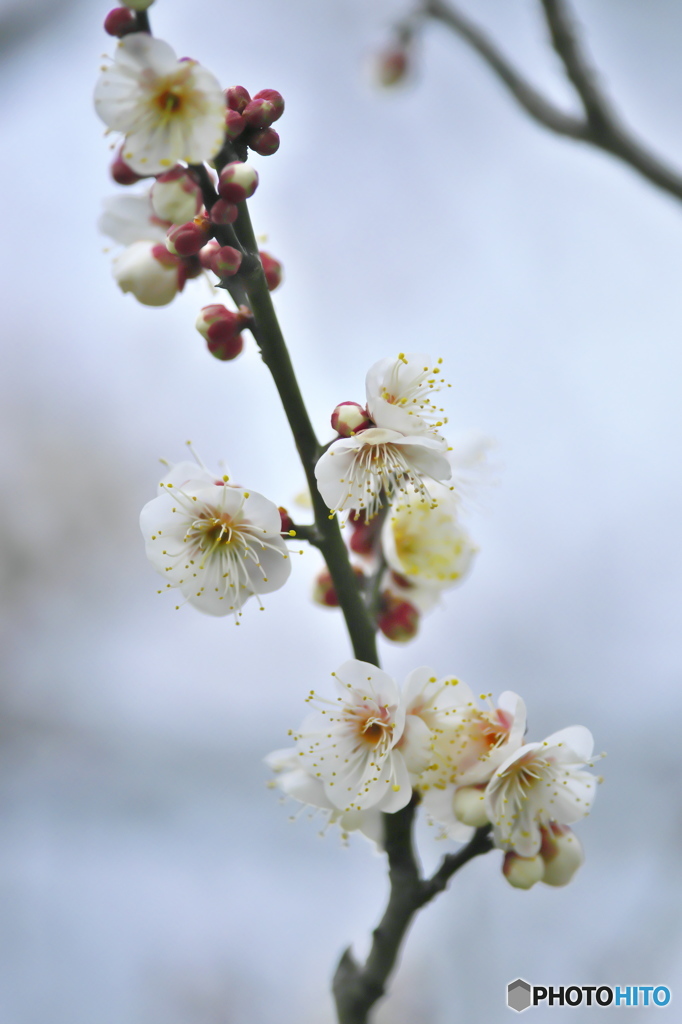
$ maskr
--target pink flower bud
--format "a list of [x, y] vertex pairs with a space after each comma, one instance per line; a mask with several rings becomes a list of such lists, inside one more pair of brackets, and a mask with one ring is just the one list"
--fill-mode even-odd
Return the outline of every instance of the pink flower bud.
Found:
[[280, 514], [281, 526], [281, 532], [290, 535], [295, 535], [294, 525], [293, 521], [285, 508], [279, 506], [278, 510]]
[[420, 616], [418, 610], [408, 602], [395, 597], [388, 592], [384, 592], [381, 596], [380, 603], [380, 610], [377, 616], [377, 625], [380, 630], [388, 639], [398, 642], [406, 642], [413, 638], [418, 633]]
[[234, 110], [241, 114], [246, 106], [250, 101], [251, 97], [247, 90], [241, 86], [234, 86], [225, 90], [226, 101], [229, 109]]
[[274, 90], [262, 90], [248, 103], [242, 112], [243, 119], [253, 128], [266, 128], [273, 124], [282, 114], [284, 110], [284, 101], [280, 94]]
[[342, 402], [335, 407], [331, 417], [331, 426], [341, 437], [350, 437], [362, 430], [372, 426], [372, 422], [369, 418], [366, 409], [354, 402]]
[[226, 165], [220, 173], [218, 185], [218, 191], [221, 198], [233, 203], [238, 203], [252, 196], [258, 186], [258, 174], [251, 164], [235, 161]]
[[125, 161], [122, 156], [122, 146], [118, 150], [110, 167], [110, 174], [114, 181], [121, 185], [130, 185], [142, 180], [142, 176], [133, 171]]
[[361, 512], [350, 511], [348, 521], [348, 525], [352, 531], [348, 547], [355, 553], [364, 556], [371, 556], [380, 542], [381, 529], [383, 522], [383, 515], [378, 515], [367, 521]]
[[211, 270], [213, 258], [220, 248], [220, 243], [215, 240], [211, 240], [201, 249], [197, 255], [200, 262], [201, 267], [207, 270]]
[[268, 101], [273, 107], [276, 112], [275, 120], [279, 119], [283, 114], [285, 107], [284, 99], [278, 91], [270, 89], [264, 89], [255, 94], [254, 99], [263, 99]]
[[539, 854], [532, 857], [522, 857], [511, 850], [505, 854], [502, 870], [505, 878], [514, 888], [529, 889], [544, 877], [544, 863], [542, 858]]
[[233, 276], [238, 272], [242, 262], [242, 253], [238, 250], [230, 246], [222, 246], [216, 251], [211, 259], [210, 268], [219, 278], [223, 278]]
[[379, 53], [376, 58], [376, 75], [380, 85], [389, 88], [402, 82], [405, 78], [409, 70], [409, 53], [405, 47], [398, 44]]
[[238, 207], [233, 203], [223, 199], [218, 199], [211, 208], [209, 217], [212, 223], [219, 225], [224, 225], [233, 223], [236, 219], [238, 214]]
[[166, 246], [171, 254], [182, 256], [189, 256], [197, 254], [208, 242], [212, 234], [212, 228], [206, 216], [200, 215], [187, 223], [174, 225], [168, 230]]
[[152, 206], [156, 215], [162, 220], [175, 224], [183, 224], [189, 221], [197, 215], [202, 205], [201, 189], [184, 167], [178, 166], [157, 177], [150, 194]]
[[202, 309], [196, 322], [197, 329], [206, 340], [209, 351], [217, 358], [223, 361], [228, 361], [239, 355], [243, 348], [243, 340], [240, 334], [250, 318], [250, 312], [243, 307], [236, 313], [219, 304], [213, 304]]
[[268, 127], [260, 129], [251, 129], [246, 140], [249, 147], [255, 152], [263, 156], [273, 155], [279, 149], [280, 143], [280, 138], [277, 132], [273, 129]]
[[259, 254], [262, 264], [267, 286], [269, 291], [273, 291], [278, 287], [282, 280], [282, 263], [264, 251], [260, 251]]
[[246, 126], [246, 122], [242, 116], [238, 111], [228, 108], [226, 112], [225, 121], [225, 134], [226, 138], [231, 140], [239, 137]]
[[314, 583], [312, 596], [314, 601], [322, 606], [331, 607], [338, 607], [339, 603], [337, 594], [333, 584], [331, 575], [328, 570], [324, 569], [317, 576]]
[[104, 29], [109, 35], [120, 38], [130, 33], [138, 31], [137, 19], [135, 13], [127, 7], [119, 7], [111, 10], [104, 19]]

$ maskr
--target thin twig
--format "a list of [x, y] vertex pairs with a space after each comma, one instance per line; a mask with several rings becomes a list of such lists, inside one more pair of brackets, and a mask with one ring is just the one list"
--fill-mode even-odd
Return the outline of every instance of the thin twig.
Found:
[[585, 126], [582, 119], [565, 113], [540, 93], [513, 65], [485, 33], [455, 7], [440, 0], [426, 0], [423, 7], [423, 14], [446, 25], [468, 43], [484, 60], [528, 114], [553, 132], [578, 139], [585, 139]]
[[584, 142], [611, 154], [635, 170], [648, 181], [677, 198], [682, 200], [682, 175], [657, 156], [624, 125], [601, 90], [595, 73], [585, 55], [564, 0], [540, 0], [554, 48], [561, 58], [570, 81], [576, 91], [584, 113], [582, 117], [565, 113], [546, 98], [521, 74], [484, 32], [451, 4], [440, 0], [424, 0], [421, 9], [422, 16], [443, 23], [470, 45], [504, 84], [520, 106], [537, 122], [557, 134]]

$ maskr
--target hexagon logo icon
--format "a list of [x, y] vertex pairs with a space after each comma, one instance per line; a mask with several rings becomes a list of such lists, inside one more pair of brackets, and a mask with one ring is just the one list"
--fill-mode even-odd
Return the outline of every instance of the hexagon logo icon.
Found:
[[531, 987], [529, 983], [519, 978], [507, 985], [507, 1003], [508, 1007], [520, 1013], [531, 1006]]

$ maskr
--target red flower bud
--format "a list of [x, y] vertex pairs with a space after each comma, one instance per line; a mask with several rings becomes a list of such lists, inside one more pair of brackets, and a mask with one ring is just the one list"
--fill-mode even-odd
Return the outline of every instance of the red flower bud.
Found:
[[261, 260], [268, 290], [273, 291], [278, 287], [282, 280], [282, 265], [279, 261], [263, 251], [259, 251], [259, 255]]
[[246, 122], [242, 116], [238, 111], [228, 108], [226, 112], [225, 123], [226, 128], [225, 133], [226, 138], [231, 140], [240, 136], [246, 126]]
[[104, 22], [104, 29], [109, 35], [120, 38], [130, 33], [139, 31], [135, 12], [124, 6], [112, 9], [106, 16]]
[[168, 251], [176, 255], [185, 256], [195, 255], [204, 247], [211, 237], [212, 233], [212, 228], [207, 217], [203, 214], [184, 224], [172, 225], [167, 234], [167, 244]]
[[354, 402], [342, 402], [335, 407], [331, 417], [331, 426], [341, 437], [348, 437], [372, 426], [372, 422], [369, 418], [366, 409]]
[[418, 610], [408, 602], [395, 597], [388, 592], [381, 595], [380, 610], [377, 616], [377, 626], [387, 638], [397, 642], [406, 642], [414, 637], [418, 633], [420, 616]]
[[236, 313], [219, 304], [213, 304], [202, 309], [196, 322], [196, 327], [206, 340], [208, 349], [215, 357], [223, 361], [228, 361], [233, 359], [241, 353], [244, 343], [240, 333], [247, 324], [251, 317], [250, 311], [243, 307]]
[[225, 92], [226, 100], [228, 108], [241, 113], [250, 101], [250, 95], [244, 87], [240, 86], [229, 87]]
[[226, 165], [220, 173], [218, 184], [218, 191], [221, 198], [233, 203], [241, 202], [253, 195], [258, 185], [258, 173], [252, 165], [237, 160]]
[[211, 259], [210, 268], [219, 278], [223, 278], [233, 276], [238, 272], [242, 262], [242, 253], [238, 250], [229, 246], [222, 246], [216, 251]]
[[120, 147], [115, 156], [110, 167], [110, 173], [114, 181], [121, 185], [130, 185], [142, 180], [142, 176], [133, 171], [124, 160], [122, 154], [122, 147]]
[[236, 219], [238, 214], [238, 207], [233, 203], [223, 199], [218, 199], [211, 208], [210, 215], [210, 219], [213, 224], [224, 225], [233, 223]]
[[351, 530], [349, 545], [350, 549], [358, 555], [367, 556], [373, 555], [379, 543], [381, 530], [384, 519], [384, 514], [375, 515], [370, 521], [365, 520], [363, 512], [350, 511], [347, 525]]
[[263, 156], [273, 155], [279, 149], [280, 143], [280, 138], [277, 132], [273, 128], [250, 129], [246, 140], [249, 147], [255, 152]]
[[284, 110], [284, 101], [280, 94], [274, 90], [261, 90], [246, 106], [242, 112], [243, 119], [251, 126], [255, 128], [267, 128], [280, 118]]
[[377, 55], [376, 62], [376, 73], [380, 85], [388, 88], [398, 84], [403, 81], [409, 70], [409, 54], [406, 48], [398, 44], [385, 50]]
[[211, 240], [198, 252], [198, 259], [202, 268], [209, 270], [212, 270], [212, 262], [215, 255], [220, 248], [220, 244], [215, 240]]

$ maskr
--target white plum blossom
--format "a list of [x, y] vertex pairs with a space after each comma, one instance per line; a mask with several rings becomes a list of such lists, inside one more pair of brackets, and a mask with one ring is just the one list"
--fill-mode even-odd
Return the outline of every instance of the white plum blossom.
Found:
[[168, 305], [184, 286], [186, 275], [182, 260], [170, 254], [164, 245], [149, 241], [139, 241], [130, 245], [114, 258], [112, 265], [112, 273], [121, 291], [125, 293], [131, 292], [139, 302], [145, 305], [155, 307]]
[[277, 774], [271, 785], [278, 788], [287, 796], [316, 811], [321, 810], [326, 819], [326, 826], [320, 831], [324, 832], [327, 825], [338, 824], [345, 838], [347, 833], [354, 831], [360, 831], [380, 848], [383, 844], [383, 830], [380, 811], [375, 807], [362, 810], [353, 809], [346, 811], [339, 810], [326, 796], [324, 784], [321, 779], [310, 774], [301, 767], [295, 750], [290, 748], [273, 752], [265, 758], [266, 764]]
[[442, 381], [440, 365], [441, 359], [435, 367], [430, 356], [420, 353], [400, 354], [397, 359], [385, 358], [374, 364], [367, 373], [366, 382], [367, 411], [376, 426], [396, 431], [412, 436], [421, 434], [441, 438], [436, 429], [444, 425], [447, 421], [443, 410], [434, 405], [432, 396], [443, 388], [451, 386]]
[[372, 808], [389, 813], [399, 810], [410, 801], [412, 790], [408, 766], [402, 753], [396, 749], [404, 731], [405, 711], [398, 687], [387, 673], [368, 663], [352, 659], [343, 664], [333, 675], [339, 694], [335, 700], [323, 700], [312, 690], [308, 699], [321, 707], [304, 721], [295, 738], [299, 765], [308, 774], [322, 782], [326, 799], [344, 813]]
[[573, 726], [553, 734], [543, 741], [522, 746], [498, 767], [488, 785], [485, 796], [486, 810], [493, 827], [493, 834], [496, 845], [505, 850], [512, 850], [522, 857], [533, 857], [541, 850], [543, 829], [551, 824], [570, 825], [588, 814], [595, 796], [598, 779], [582, 768], [592, 762], [593, 736], [584, 726]]
[[194, 60], [178, 60], [174, 51], [167, 43], [144, 32], [128, 34], [118, 42], [113, 63], [103, 69], [95, 88], [94, 100], [97, 113], [109, 128], [125, 135], [122, 158], [139, 175], [154, 175], [169, 170], [180, 161], [195, 165], [214, 158], [223, 144], [225, 125], [225, 98], [217, 78]]
[[460, 503], [454, 493], [441, 484], [430, 487], [431, 497], [436, 501], [435, 505], [418, 492], [409, 493], [396, 505], [390, 509], [382, 527], [381, 540], [384, 557], [388, 566], [410, 583], [433, 590], [440, 590], [456, 585], [464, 579], [470, 570], [477, 548], [460, 522]]
[[444, 454], [446, 443], [427, 436], [410, 437], [396, 431], [379, 428], [370, 428], [348, 438], [342, 438], [334, 442], [318, 461], [315, 471], [319, 492], [330, 509], [337, 512], [352, 509], [363, 510], [367, 519], [372, 518], [383, 504], [382, 496], [391, 501], [417, 490], [428, 501], [429, 493], [423, 481], [424, 476], [439, 480], [449, 479], [451, 472], [450, 466]]
[[150, 189], [143, 193], [137, 194], [120, 194], [108, 197], [103, 202], [103, 210], [98, 222], [98, 229], [114, 241], [124, 246], [129, 246], [139, 241], [156, 242], [165, 244], [167, 231], [170, 226], [170, 221], [162, 220], [156, 213], [152, 205]]
[[452, 470], [447, 457], [448, 444], [436, 429], [446, 422], [434, 405], [430, 396], [442, 387], [439, 367], [431, 369], [429, 357], [419, 354], [401, 355], [397, 360], [383, 359], [371, 367], [366, 378], [367, 409], [373, 425], [349, 437], [343, 437], [332, 443], [317, 463], [315, 471], [320, 494], [332, 511], [363, 510], [367, 520], [374, 516], [385, 500], [391, 502], [415, 492], [433, 505], [433, 500], [424, 481], [425, 477], [437, 481], [450, 480]]
[[227, 476], [219, 477], [190, 462], [183, 462], [175, 465], [159, 484], [160, 494], [143, 508], [140, 519], [147, 555], [153, 566], [166, 580], [166, 588], [177, 587], [189, 603], [209, 614], [220, 616], [232, 614], [237, 621], [245, 602], [253, 595], [261, 595], [278, 589], [286, 582], [291, 568], [289, 555], [281, 534], [281, 519], [278, 507], [260, 494], [231, 484]]
[[416, 782], [430, 819], [441, 826], [443, 834], [458, 841], [467, 841], [472, 832], [472, 825], [483, 824], [488, 816], [482, 793], [475, 790], [487, 783], [497, 767], [522, 744], [526, 726], [526, 712], [524, 703], [519, 696], [508, 690], [501, 694], [496, 708], [490, 701], [488, 708], [481, 708], [467, 685], [455, 679], [443, 680], [443, 685], [451, 688], [449, 693], [435, 696], [441, 711], [438, 722], [433, 726], [432, 763]]

